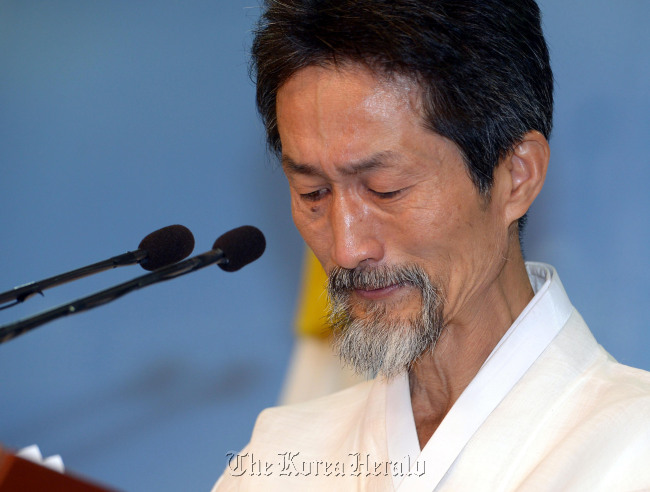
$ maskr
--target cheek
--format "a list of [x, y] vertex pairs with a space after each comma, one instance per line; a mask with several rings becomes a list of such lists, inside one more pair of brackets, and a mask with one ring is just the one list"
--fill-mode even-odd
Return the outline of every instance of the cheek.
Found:
[[479, 210], [460, 197], [448, 193], [436, 200], [430, 200], [426, 207], [413, 207], [397, 221], [393, 225], [392, 237], [398, 242], [404, 253], [424, 261], [432, 268], [440, 273], [449, 269], [464, 269], [476, 263], [476, 255], [482, 255], [487, 241], [494, 239], [485, 237], [485, 225], [482, 221], [488, 220]]
[[295, 226], [305, 242], [314, 253], [321, 263], [326, 259], [329, 249], [330, 240], [327, 233], [327, 228], [323, 220], [314, 219], [313, 213], [310, 213], [308, 204], [307, 206], [298, 199], [292, 199], [292, 216]]
[[458, 207], [443, 200], [428, 199], [421, 204], [415, 204], [410, 206], [392, 220], [392, 235], [404, 244], [408, 244], [416, 250], [424, 250], [437, 247], [451, 241], [454, 237], [459, 235], [463, 222], [463, 218]]
[[303, 239], [307, 240], [310, 236], [309, 232], [313, 227], [313, 222], [308, 219], [304, 209], [304, 205], [296, 198], [292, 197], [291, 205], [291, 209], [293, 221], [296, 227], [303, 238]]

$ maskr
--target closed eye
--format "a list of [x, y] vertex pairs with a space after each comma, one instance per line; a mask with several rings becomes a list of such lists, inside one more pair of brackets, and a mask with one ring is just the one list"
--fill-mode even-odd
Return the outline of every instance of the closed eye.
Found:
[[325, 188], [324, 188], [312, 192], [300, 194], [300, 197], [306, 201], [315, 202], [320, 200], [326, 196], [329, 190]]
[[403, 190], [404, 189], [400, 189], [398, 190], [386, 192], [379, 192], [374, 190], [370, 190], [374, 195], [381, 199], [390, 199], [395, 197], [399, 195]]

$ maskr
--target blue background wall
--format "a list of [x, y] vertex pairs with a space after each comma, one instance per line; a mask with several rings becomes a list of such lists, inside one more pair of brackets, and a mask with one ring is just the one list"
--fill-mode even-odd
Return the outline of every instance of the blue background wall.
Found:
[[[254, 89], [247, 72], [250, 31], [260, 12], [255, 0], [206, 1], [0, 0], [0, 291], [137, 248], [142, 237], [160, 227], [179, 222], [190, 228], [197, 238], [196, 254], [208, 250], [216, 237], [232, 227], [254, 223], [266, 233], [269, 248], [261, 260], [232, 275], [213, 267], [130, 295], [104, 307], [52, 323], [0, 347], [0, 443], [16, 449], [37, 442], [46, 454], [61, 453], [68, 468], [124, 490], [208, 490], [225, 465], [225, 452], [243, 447], [259, 410], [276, 402], [291, 347], [291, 325], [303, 246], [291, 223], [284, 177], [265, 152], [263, 132], [254, 108]], [[597, 0], [569, 2], [546, 0], [541, 3], [557, 81], [557, 106], [552, 161], [545, 189], [532, 210], [525, 245], [528, 258], [554, 263], [573, 301], [605, 347], [622, 362], [650, 369], [647, 292], [650, 195], [647, 190], [650, 174], [650, 2]], [[16, 308], [0, 311], [1, 325], [144, 273], [132, 266], [55, 289]]]

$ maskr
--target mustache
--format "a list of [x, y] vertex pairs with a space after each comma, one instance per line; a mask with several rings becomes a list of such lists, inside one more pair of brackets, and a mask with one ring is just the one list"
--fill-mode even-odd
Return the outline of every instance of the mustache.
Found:
[[328, 275], [328, 292], [331, 294], [339, 294], [348, 292], [355, 289], [371, 290], [384, 288], [395, 285], [410, 285], [422, 289], [429, 284], [429, 279], [425, 271], [417, 265], [413, 264], [407, 265], [386, 265], [370, 268], [362, 268], [348, 269], [340, 267], [334, 267]]

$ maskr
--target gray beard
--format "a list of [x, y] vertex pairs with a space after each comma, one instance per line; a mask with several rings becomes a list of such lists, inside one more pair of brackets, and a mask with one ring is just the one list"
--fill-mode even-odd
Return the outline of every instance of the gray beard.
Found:
[[[328, 291], [330, 303], [329, 321], [333, 330], [335, 347], [341, 359], [359, 373], [368, 376], [381, 375], [388, 379], [410, 368], [427, 350], [432, 352], [443, 328], [443, 304], [440, 289], [434, 286], [422, 268], [416, 265], [351, 270], [337, 267], [329, 274]], [[377, 289], [397, 284], [413, 286], [421, 292], [421, 312], [408, 317], [391, 316], [390, 306], [385, 302], [358, 301], [364, 309], [363, 316], [354, 316], [351, 294], [354, 289]]]

